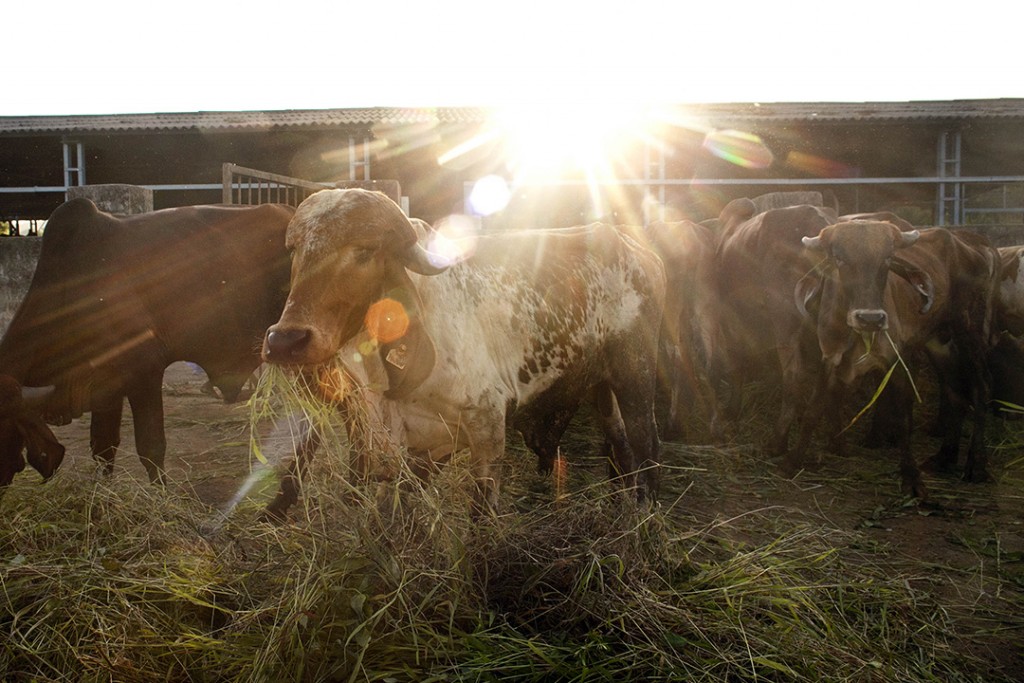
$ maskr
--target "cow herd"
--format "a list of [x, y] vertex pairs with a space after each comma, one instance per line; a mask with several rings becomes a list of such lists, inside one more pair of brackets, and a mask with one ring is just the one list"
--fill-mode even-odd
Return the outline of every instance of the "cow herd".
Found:
[[[1024, 329], [1024, 247], [995, 248], [974, 232], [914, 227], [890, 213], [844, 215], [812, 204], [763, 209], [750, 199], [733, 200], [713, 220], [496, 232], [461, 237], [439, 249], [433, 228], [407, 216], [384, 194], [354, 189], [315, 192], [300, 207], [185, 207], [125, 218], [106, 214], [84, 199], [71, 200], [52, 213], [30, 288], [0, 343], [0, 492], [27, 463], [47, 478], [59, 467], [65, 450], [48, 426], [91, 412], [91, 454], [109, 472], [119, 441], [124, 398], [133, 412], [137, 451], [152, 481], [162, 482], [165, 445], [161, 391], [162, 371], [176, 360], [200, 365], [228, 401], [236, 398], [242, 383], [262, 361], [304, 373], [339, 358], [350, 381], [366, 389], [338, 398], [355, 451], [371, 448], [361, 434], [376, 433], [415, 461], [440, 462], [458, 450], [468, 450], [478, 509], [494, 509], [507, 426], [517, 429], [545, 472], [556, 463], [560, 439], [582, 404], [592, 407], [605, 439], [611, 476], [646, 499], [658, 497], [659, 437], [686, 440], [698, 410], [713, 441], [726, 441], [743, 410], [743, 386], [755, 378], [779, 390], [778, 410], [763, 449], [788, 476], [815, 464], [812, 440], [823, 421], [829, 446], [839, 451], [861, 385], [885, 386], [875, 398], [871, 439], [896, 447], [904, 492], [923, 499], [928, 493], [911, 448], [916, 380], [926, 363], [937, 378], [942, 444], [924, 468], [955, 470], [965, 421], [972, 423], [963, 478], [986, 480], [985, 421], [995, 398], [1017, 400]], [[298, 496], [299, 471], [318, 444], [310, 440], [297, 446], [297, 457], [266, 513], [282, 519]], [[656, 426], [654, 400], [664, 394], [666, 403]]]

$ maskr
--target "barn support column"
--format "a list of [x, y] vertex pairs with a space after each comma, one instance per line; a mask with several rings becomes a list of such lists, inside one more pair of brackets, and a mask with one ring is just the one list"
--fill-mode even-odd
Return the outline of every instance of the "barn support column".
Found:
[[[963, 225], [963, 184], [959, 182], [942, 183], [937, 186], [936, 211], [937, 225]], [[961, 175], [961, 134], [959, 130], [950, 130], [941, 132], [938, 140], [937, 151], [937, 175], [941, 178], [959, 179]]]
[[[371, 179], [371, 166], [370, 143], [369, 139], [364, 137], [362, 141], [357, 143], [355, 136], [349, 136], [349, 181], [355, 181], [359, 180], [368, 181]], [[358, 177], [362, 174], [362, 178]]]
[[64, 139], [63, 147], [64, 187], [80, 186], [85, 184], [86, 180], [84, 146], [82, 142]]
[[128, 215], [146, 213], [153, 211], [153, 193], [151, 189], [127, 184], [99, 184], [67, 187], [67, 200], [79, 197], [84, 197], [94, 202], [100, 210], [119, 215]]
[[654, 146], [648, 141], [644, 142], [644, 195], [642, 203], [644, 225], [648, 225], [653, 221], [664, 221], [666, 212], [666, 186], [664, 182], [666, 178], [666, 167], [664, 151], [661, 145]]

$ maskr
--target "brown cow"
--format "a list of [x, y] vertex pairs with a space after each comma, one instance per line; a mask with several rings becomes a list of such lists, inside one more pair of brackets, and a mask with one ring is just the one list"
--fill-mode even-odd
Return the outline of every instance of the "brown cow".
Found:
[[1001, 276], [997, 296], [997, 303], [995, 315], [995, 323], [997, 330], [1005, 330], [1015, 336], [1024, 336], [1024, 266], [1024, 246], [1019, 245], [998, 248], [1001, 261]]
[[[793, 305], [793, 287], [816, 263], [803, 249], [801, 238], [815, 235], [837, 219], [832, 209], [806, 205], [772, 209], [755, 215], [755, 205], [749, 198], [730, 201], [717, 220], [720, 236], [712, 266], [703, 275], [696, 305], [703, 350], [707, 357], [709, 378], [717, 399], [712, 408], [711, 427], [713, 440], [724, 439], [723, 418], [735, 419], [739, 415], [742, 385], [746, 379], [759, 374], [777, 382], [789, 355], [786, 346], [795, 340], [806, 323]], [[773, 444], [786, 437], [788, 419], [781, 414]], [[728, 405], [723, 398], [727, 390]]]
[[686, 417], [699, 405], [710, 404], [710, 397], [706, 396], [705, 382], [698, 377], [698, 368], [704, 360], [698, 343], [697, 304], [701, 283], [706, 280], [708, 270], [711, 266], [716, 244], [716, 235], [709, 227], [686, 220], [670, 222], [656, 221], [646, 226], [617, 226], [659, 256], [664, 264], [666, 273], [666, 294], [661, 337], [661, 356], [659, 360], [659, 380], [669, 400], [665, 422], [661, 425], [662, 437], [669, 440], [684, 439], [687, 435]]
[[[254, 207], [202, 206], [175, 208], [122, 218], [101, 211], [88, 199], [74, 199], [58, 207], [49, 218], [32, 284], [0, 343], [0, 487], [7, 486], [27, 462], [47, 478], [55, 471], [65, 452], [42, 419], [61, 425], [90, 410], [92, 455], [109, 473], [118, 447], [124, 399], [128, 399], [133, 414], [136, 448], [151, 480], [162, 481], [165, 446], [161, 389], [164, 370], [171, 362], [185, 360], [200, 364], [227, 400], [235, 400], [245, 381], [260, 364], [259, 341], [263, 331], [279, 315], [286, 293], [289, 262], [283, 235], [294, 209], [279, 204]], [[24, 391], [22, 387], [52, 387], [47, 393]], [[26, 393], [35, 395], [27, 403], [21, 399]]]
[[[915, 350], [935, 351], [941, 343], [948, 352], [931, 357], [940, 370], [940, 383], [955, 414], [947, 420], [945, 437], [938, 453], [927, 464], [933, 468], [949, 468], [956, 464], [963, 419], [968, 408], [973, 408], [973, 428], [964, 478], [976, 482], [987, 478], [984, 427], [990, 381], [984, 356], [991, 343], [992, 304], [998, 272], [998, 253], [981, 238], [938, 229], [904, 232], [890, 222], [848, 221], [825, 228], [818, 237], [803, 239], [808, 251], [822, 260], [794, 289], [798, 309], [816, 324], [818, 354], [793, 354], [793, 370], [784, 382], [804, 387], [810, 378], [817, 377], [802, 420], [800, 438], [795, 448], [786, 452], [783, 469], [791, 473], [804, 466], [810, 437], [822, 412], [838, 407], [841, 391], [873, 371], [886, 371], [897, 362], [897, 355], [909, 361]], [[898, 399], [892, 403], [900, 412], [899, 450], [903, 489], [909, 494], [923, 499], [927, 492], [910, 449], [912, 419], [910, 383], [906, 371], [897, 368], [886, 391], [894, 391]]]

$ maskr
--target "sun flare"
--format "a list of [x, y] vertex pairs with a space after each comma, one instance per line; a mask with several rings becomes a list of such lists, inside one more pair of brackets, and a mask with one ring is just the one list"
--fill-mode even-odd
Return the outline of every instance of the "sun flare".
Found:
[[560, 106], [556, 104], [543, 107], [506, 107], [496, 114], [495, 123], [505, 147], [505, 153], [513, 178], [519, 182], [541, 182], [575, 176], [603, 179], [614, 179], [616, 170], [616, 161], [622, 157], [630, 146], [641, 140], [648, 126], [648, 110], [638, 105], [601, 101]]

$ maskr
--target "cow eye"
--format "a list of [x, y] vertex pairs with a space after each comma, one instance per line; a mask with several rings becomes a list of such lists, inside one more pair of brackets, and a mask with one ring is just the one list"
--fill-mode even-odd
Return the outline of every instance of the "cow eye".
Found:
[[365, 264], [371, 260], [376, 250], [374, 247], [366, 246], [359, 246], [355, 248], [354, 255], [356, 262], [360, 264]]

